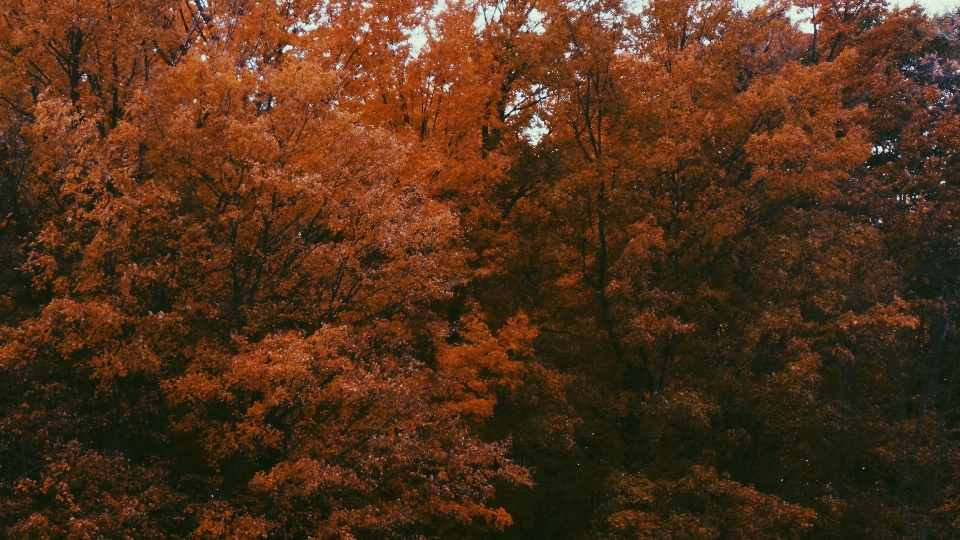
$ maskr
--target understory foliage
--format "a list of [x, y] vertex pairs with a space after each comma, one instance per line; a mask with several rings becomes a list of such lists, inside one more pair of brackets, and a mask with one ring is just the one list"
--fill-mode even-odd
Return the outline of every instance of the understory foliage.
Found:
[[450, 0], [328, 1], [274, 0], [3, 0], [0, 4], [0, 538], [273, 538], [950, 539], [960, 523], [960, 21], [913, 7], [892, 8], [880, 0], [773, 0], [748, 10], [729, 0]]

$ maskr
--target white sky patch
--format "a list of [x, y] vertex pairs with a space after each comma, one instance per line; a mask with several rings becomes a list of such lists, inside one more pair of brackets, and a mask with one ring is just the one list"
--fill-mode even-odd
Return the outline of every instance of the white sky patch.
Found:
[[[915, 3], [921, 6], [930, 14], [940, 14], [946, 12], [955, 12], [960, 6], [960, 0], [888, 0], [890, 7], [896, 7], [905, 8]], [[626, 0], [625, 3], [630, 12], [636, 14], [640, 13], [647, 2], [640, 0]], [[763, 0], [737, 0], [737, 6], [746, 11], [748, 11], [761, 4]]]
[[[956, 0], [888, 0], [890, 7], [894, 7], [905, 8], [911, 5], [916, 4], [924, 8], [928, 14], [938, 14], [956, 11], [960, 5], [960, 1]], [[763, 3], [758, 0], [738, 0], [737, 5], [742, 9], [747, 11]], [[809, 19], [809, 10], [805, 16]]]
[[474, 22], [474, 27], [479, 34], [486, 26], [488, 24], [494, 22], [499, 19], [500, 13], [499, 5], [496, 3], [491, 5], [483, 5], [481, 10], [478, 11], [477, 16]]
[[549, 128], [546, 122], [538, 115], [533, 114], [528, 125], [522, 130], [523, 136], [530, 144], [532, 146], [536, 147], [540, 142], [549, 132]]
[[423, 25], [419, 25], [411, 31], [408, 41], [410, 46], [410, 56], [414, 58], [418, 58], [420, 53], [427, 44], [428, 38]]
[[523, 30], [540, 35], [544, 33], [545, 29], [542, 23], [546, 14], [534, 8], [532, 8], [528, 16], [527, 22], [524, 26]]
[[896, 7], [905, 8], [911, 5], [916, 4], [924, 8], [930, 15], [941, 14], [947, 12], [955, 12], [960, 6], [960, 2], [955, 0], [951, 1], [941, 0], [919, 0], [915, 1], [903, 0], [894, 0], [889, 2], [891, 7]]
[[447, 8], [446, 0], [437, 0], [430, 9], [427, 16], [415, 27], [409, 32], [408, 43], [410, 47], [410, 56], [414, 59], [418, 58], [420, 53], [427, 44], [429, 40], [428, 33], [428, 27], [432, 27], [436, 18]]

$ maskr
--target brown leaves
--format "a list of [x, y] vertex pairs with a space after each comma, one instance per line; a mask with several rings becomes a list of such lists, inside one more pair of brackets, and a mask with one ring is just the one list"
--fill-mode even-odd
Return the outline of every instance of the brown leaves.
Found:
[[528, 317], [522, 313], [515, 316], [494, 336], [486, 325], [474, 315], [465, 319], [463, 329], [458, 332], [463, 343], [455, 346], [441, 345], [438, 352], [438, 363], [441, 374], [451, 378], [450, 390], [455, 412], [472, 419], [482, 419], [492, 417], [498, 393], [515, 391], [522, 383], [524, 366], [520, 359], [533, 357], [532, 342], [539, 332], [531, 326]]
[[[197, 77], [194, 86], [178, 86], [179, 77], [171, 74], [170, 108], [156, 112], [155, 123], [165, 128], [143, 134], [158, 138], [153, 170], [176, 186], [189, 210], [215, 246], [216, 281], [211, 281], [239, 325], [250, 325], [253, 332], [281, 319], [291, 326], [345, 318], [352, 321], [411, 309], [416, 302], [443, 296], [457, 278], [456, 221], [446, 208], [425, 198], [419, 173], [400, 147], [384, 133], [361, 131], [342, 115], [327, 111], [329, 96], [324, 78], [306, 80], [309, 64], [291, 62], [265, 76], [234, 69], [213, 57], [206, 60], [195, 57], [178, 68], [186, 77]], [[170, 169], [162, 165], [171, 154], [179, 166]]]
[[132, 465], [121, 456], [101, 453], [84, 448], [78, 441], [71, 441], [50, 458], [43, 470], [36, 478], [23, 477], [13, 488], [16, 498], [8, 498], [0, 508], [0, 513], [11, 526], [6, 532], [21, 538], [48, 538], [63, 537], [80, 538], [104, 536], [135, 536], [143, 538], [164, 538], [168, 527], [182, 521], [182, 517], [171, 511], [181, 498], [165, 483], [162, 473], [156, 470]]
[[808, 2], [816, 35], [791, 20], [788, 6], [774, 2], [745, 13], [728, 2], [656, 0], [640, 9], [617, 0], [310, 2], [74, 2], [21, 0], [0, 8], [0, 501], [1, 534], [34, 537], [468, 538], [510, 530], [517, 537], [746, 538], [949, 536], [956, 514], [957, 327], [956, 22], [866, 1]]
[[[484, 505], [492, 495], [494, 480], [525, 481], [525, 472], [504, 457], [505, 447], [473, 440], [455, 416], [431, 405], [431, 401], [447, 399], [437, 394], [430, 376], [416, 363], [403, 364], [389, 358], [365, 358], [365, 348], [343, 328], [326, 327], [307, 338], [294, 333], [270, 337], [255, 345], [240, 344], [241, 353], [233, 356], [208, 355], [197, 359], [190, 373], [165, 385], [170, 400], [184, 411], [183, 420], [173, 425], [178, 437], [196, 438], [203, 460], [224, 475], [224, 488], [257, 500], [270, 498], [270, 521], [287, 531], [304, 530], [326, 535], [336, 531], [364, 530], [398, 534], [410, 527], [444, 527], [451, 523], [480, 519], [493, 529], [505, 526], [503, 511]], [[222, 410], [234, 411], [227, 416], [210, 414]], [[243, 478], [248, 485], [230, 484]]]
[[[29, 250], [19, 270], [32, 287], [18, 295], [36, 298], [33, 310], [0, 331], [3, 373], [33, 373], [10, 382], [23, 397], [3, 418], [14, 437], [4, 445], [4, 456], [17, 454], [25, 472], [0, 479], [0, 489], [12, 494], [17, 481], [35, 482], [39, 470], [27, 453], [48, 454], [72, 438], [170, 469], [183, 499], [168, 500], [188, 517], [160, 528], [170, 535], [257, 537], [275, 533], [338, 536], [363, 533], [399, 537], [458, 528], [503, 529], [510, 515], [490, 502], [498, 484], [529, 483], [526, 471], [506, 458], [507, 445], [477, 440], [449, 402], [447, 374], [433, 371], [413, 356], [416, 342], [432, 339], [433, 303], [444, 301], [465, 276], [458, 219], [447, 205], [430, 198], [426, 168], [395, 135], [360, 124], [336, 107], [338, 78], [324, 70], [318, 51], [308, 51], [292, 27], [305, 12], [256, 2], [188, 7], [184, 24], [188, 44], [174, 55], [154, 48], [167, 65], [151, 67], [149, 83], [131, 90], [109, 129], [102, 129], [86, 86], [73, 84], [68, 97], [39, 99], [22, 134], [35, 160], [22, 182], [30, 203], [45, 213], [29, 217], [42, 225], [21, 240]], [[21, 493], [16, 498], [26, 509], [11, 518], [22, 527], [54, 530], [64, 518], [30, 517], [36, 504]], [[505, 347], [527, 355], [531, 334], [518, 323], [504, 331]], [[95, 496], [85, 492], [83, 504], [95, 504]], [[115, 530], [132, 531], [125, 521]], [[45, 425], [34, 435], [28, 426]]]
[[781, 539], [800, 538], [802, 533], [810, 528], [817, 515], [813, 511], [758, 492], [751, 487], [742, 485], [711, 469], [695, 467], [690, 474], [675, 482], [664, 481], [654, 482], [641, 477], [626, 475], [615, 479], [613, 487], [617, 494], [609, 505], [615, 509], [600, 526], [607, 538], [691, 538], [700, 539], [731, 538], [744, 539], [761, 537]]

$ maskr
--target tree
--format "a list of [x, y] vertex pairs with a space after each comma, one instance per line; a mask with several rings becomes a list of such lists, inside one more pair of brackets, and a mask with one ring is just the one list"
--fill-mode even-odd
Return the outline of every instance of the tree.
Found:
[[75, 2], [23, 0], [0, 5], [0, 521], [9, 537], [474, 538], [951, 538], [958, 522], [957, 199], [957, 18], [869, 1], [797, 3], [811, 25], [798, 24], [791, 5], [774, 0], [747, 11], [723, 0], [586, 1], [518, 0], [435, 2]]
[[[447, 298], [463, 274], [455, 215], [427, 194], [422, 169], [389, 134], [355, 125], [345, 113], [334, 110], [337, 82], [317, 67], [309, 50], [294, 54], [285, 48], [299, 42], [283, 5], [202, 6], [203, 32], [175, 62], [155, 67], [114, 126], [104, 132], [85, 99], [40, 92], [19, 133], [29, 150], [29, 167], [17, 190], [44, 194], [44, 213], [18, 223], [28, 234], [9, 241], [28, 255], [16, 268], [21, 285], [1, 333], [5, 391], [3, 463], [4, 520], [12, 534], [87, 530], [89, 534], [336, 536], [437, 535], [460, 529], [500, 530], [511, 522], [506, 511], [488, 505], [497, 482], [526, 483], [526, 472], [505, 457], [506, 444], [478, 441], [447, 396], [449, 373], [426, 366], [422, 345], [442, 338], [444, 325], [430, 306]], [[147, 521], [107, 517], [111, 511], [138, 512]]]

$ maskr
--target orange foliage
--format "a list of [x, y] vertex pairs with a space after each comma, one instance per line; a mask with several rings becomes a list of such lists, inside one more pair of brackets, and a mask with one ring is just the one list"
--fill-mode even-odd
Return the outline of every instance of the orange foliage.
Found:
[[748, 11], [727, 0], [575, 0], [209, 1], [11, 0], [0, 6], [0, 538], [952, 538], [960, 518], [960, 359], [958, 250], [960, 124], [958, 18], [868, 0], [767, 2]]

